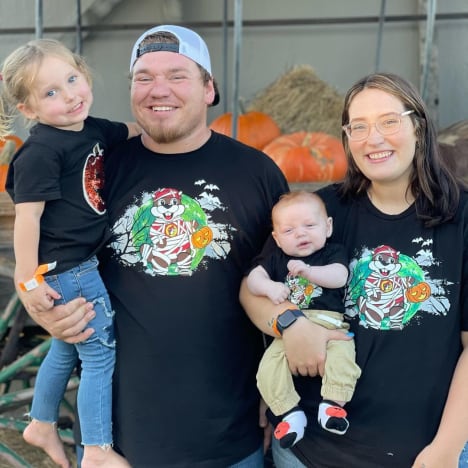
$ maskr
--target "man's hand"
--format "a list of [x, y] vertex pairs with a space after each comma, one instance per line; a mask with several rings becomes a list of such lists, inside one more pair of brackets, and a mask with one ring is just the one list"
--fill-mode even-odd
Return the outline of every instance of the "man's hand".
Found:
[[337, 330], [330, 330], [309, 320], [304, 317], [299, 317], [296, 322], [285, 330], [282, 337], [286, 355], [289, 365], [292, 374], [313, 377], [318, 375], [323, 376], [325, 364], [327, 344], [329, 340], [348, 340], [352, 338]]
[[87, 339], [94, 333], [94, 329], [86, 327], [89, 321], [96, 317], [92, 304], [85, 301], [85, 299], [80, 297], [73, 300], [65, 304], [56, 306], [46, 311], [41, 312], [33, 311], [27, 311], [34, 321], [48, 332], [51, 336], [71, 344], [78, 343]]

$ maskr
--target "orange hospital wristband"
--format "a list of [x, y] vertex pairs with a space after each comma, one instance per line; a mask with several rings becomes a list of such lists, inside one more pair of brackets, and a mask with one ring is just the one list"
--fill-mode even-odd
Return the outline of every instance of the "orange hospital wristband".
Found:
[[33, 290], [37, 288], [44, 280], [44, 274], [52, 270], [56, 267], [56, 262], [51, 263], [39, 265], [34, 274], [33, 278], [25, 282], [19, 282], [19, 288], [25, 292]]

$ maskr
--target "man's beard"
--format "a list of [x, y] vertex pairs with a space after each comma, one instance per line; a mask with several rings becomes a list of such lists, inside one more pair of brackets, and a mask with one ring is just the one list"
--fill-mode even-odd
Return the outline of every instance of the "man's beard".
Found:
[[158, 125], [158, 126], [154, 125], [149, 127], [145, 129], [146, 133], [157, 143], [164, 144], [172, 143], [177, 141], [183, 137], [187, 133], [186, 129], [174, 127], [168, 128]]

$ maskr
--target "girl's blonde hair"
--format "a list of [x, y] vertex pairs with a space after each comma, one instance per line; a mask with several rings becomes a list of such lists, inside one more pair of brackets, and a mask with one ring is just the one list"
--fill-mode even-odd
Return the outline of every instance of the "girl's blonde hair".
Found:
[[59, 58], [74, 67], [83, 74], [90, 85], [92, 84], [91, 70], [82, 57], [74, 53], [63, 44], [55, 39], [36, 39], [29, 42], [15, 50], [4, 60], [0, 77], [0, 139], [12, 132], [12, 124], [18, 112], [17, 105], [21, 103], [28, 103], [37, 73], [44, 59], [51, 56]]

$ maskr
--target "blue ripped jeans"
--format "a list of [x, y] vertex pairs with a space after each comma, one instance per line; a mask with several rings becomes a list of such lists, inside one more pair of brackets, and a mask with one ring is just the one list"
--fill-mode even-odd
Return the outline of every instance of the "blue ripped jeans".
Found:
[[459, 461], [459, 468], [468, 468], [468, 443], [467, 443], [464, 448], [461, 454]]
[[57, 275], [46, 276], [47, 283], [62, 296], [55, 304], [65, 303], [79, 296], [85, 297], [87, 301], [93, 303], [96, 316], [88, 325], [96, 331], [86, 341], [73, 345], [54, 338], [49, 351], [39, 370], [35, 384], [33, 401], [30, 416], [35, 419], [46, 422], [54, 422], [58, 420], [60, 403], [63, 397], [69, 378], [79, 359], [81, 363], [81, 375], [77, 401], [83, 445], [91, 445], [104, 446], [112, 444], [112, 378], [115, 361], [115, 344], [113, 324], [113, 310], [106, 290], [98, 271], [98, 259], [94, 257], [73, 268]]

